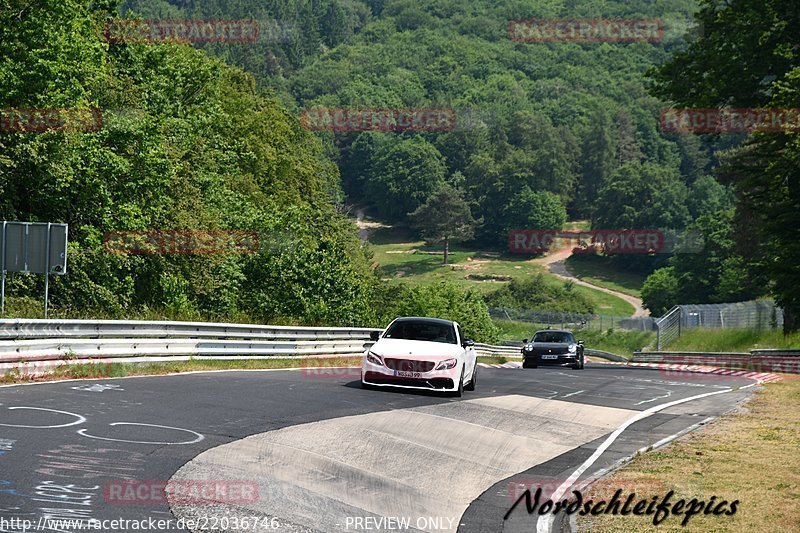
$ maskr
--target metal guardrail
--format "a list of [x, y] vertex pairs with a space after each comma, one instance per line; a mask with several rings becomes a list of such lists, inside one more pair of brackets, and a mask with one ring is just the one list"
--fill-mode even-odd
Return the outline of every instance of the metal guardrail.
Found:
[[0, 339], [91, 338], [203, 338], [236, 339], [301, 340], [334, 339], [369, 339], [369, 334], [380, 329], [360, 328], [341, 328], [282, 326], [266, 326], [251, 324], [210, 323], [198, 322], [88, 320], [0, 319]]
[[[267, 326], [244, 324], [154, 321], [69, 320], [8, 319], [0, 321], [0, 372], [13, 368], [46, 369], [60, 364], [123, 361], [139, 361], [143, 362], [183, 360], [193, 357], [200, 359], [297, 358], [308, 356], [360, 356], [371, 345], [370, 334], [381, 329], [280, 326]], [[481, 356], [521, 357], [519, 348], [512, 346], [498, 346], [476, 343], [476, 352]]]
[[[46, 367], [66, 363], [125, 361], [184, 360], [191, 357], [228, 359], [247, 358], [300, 358], [310, 356], [360, 356], [371, 345], [370, 334], [381, 329], [280, 326], [266, 326], [246, 324], [152, 321], [73, 320], [8, 319], [0, 321], [0, 370], [27, 366]], [[521, 359], [521, 344], [498, 346], [476, 343], [475, 348], [479, 356]], [[626, 361], [622, 356], [586, 348], [586, 354], [616, 361]]]
[[68, 363], [119, 360], [150, 361], [161, 356], [178, 360], [196, 356], [200, 358], [243, 358], [317, 356], [360, 356], [372, 343], [369, 333], [382, 330], [366, 328], [333, 328], [210, 323], [151, 321], [61, 320], [16, 319], [0, 321], [0, 369], [23, 368], [34, 362]]
[[[479, 356], [500, 356], [510, 358], [521, 359], [521, 355], [522, 343], [515, 343], [511, 345], [498, 346], [494, 346], [476, 343], [475, 347]], [[597, 357], [616, 362], [628, 362], [626, 358], [618, 355], [603, 351], [585, 348], [585, 355]]]
[[511, 346], [496, 346], [479, 343], [475, 343], [475, 350], [478, 356], [489, 357], [521, 358], [521, 347]]
[[608, 352], [593, 349], [585, 348], [584, 352], [586, 356], [592, 356], [602, 358], [610, 361], [617, 362], [628, 362], [629, 360], [622, 356]]

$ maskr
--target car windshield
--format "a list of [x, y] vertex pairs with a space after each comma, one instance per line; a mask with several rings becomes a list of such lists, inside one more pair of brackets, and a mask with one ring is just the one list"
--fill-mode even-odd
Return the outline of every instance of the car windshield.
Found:
[[386, 338], [410, 340], [427, 341], [452, 344], [456, 344], [456, 334], [453, 326], [449, 324], [445, 324], [423, 321], [400, 321], [393, 324], [387, 331], [384, 337]]
[[533, 342], [537, 343], [574, 343], [574, 339], [572, 333], [562, 332], [537, 332], [533, 338]]

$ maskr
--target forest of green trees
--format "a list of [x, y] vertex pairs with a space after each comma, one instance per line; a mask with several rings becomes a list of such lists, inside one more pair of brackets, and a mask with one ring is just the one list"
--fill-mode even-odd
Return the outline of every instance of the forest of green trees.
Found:
[[[491, 2], [487, 0], [104, 0], [90, 4], [77, 0], [9, 0], [0, 13], [0, 107], [101, 107], [105, 119], [102, 131], [0, 135], [0, 208], [5, 219], [69, 222], [71, 275], [54, 281], [55, 306], [120, 315], [131, 309], [153, 308], [197, 315], [257, 320], [358, 325], [379, 323], [394, 313], [430, 311], [423, 295], [380, 282], [372, 271], [370, 255], [346, 217], [349, 205], [368, 205], [379, 219], [414, 226], [410, 215], [442, 189], [458, 189], [479, 224], [470, 236], [480, 246], [502, 250], [510, 229], [560, 227], [567, 218], [590, 220], [594, 228], [654, 228], [700, 231], [707, 242], [703, 253], [618, 258], [628, 267], [650, 274], [642, 294], [654, 315], [673, 304], [736, 301], [773, 293], [785, 308], [799, 305], [795, 270], [784, 267], [799, 251], [787, 228], [796, 227], [797, 208], [780, 218], [764, 217], [764, 204], [796, 205], [797, 138], [790, 135], [700, 135], [661, 132], [659, 114], [665, 106], [798, 105], [797, 54], [787, 28], [800, 28], [792, 2], [740, 2], [732, 8], [717, 0], [614, 1], [574, 0]], [[109, 230], [152, 228], [255, 230], [275, 244], [252, 256], [133, 256], [104, 254], [101, 237]], [[634, 17], [663, 19], [667, 31], [661, 43], [526, 43], [509, 39], [508, 20], [545, 17]], [[153, 19], [255, 19], [262, 29], [257, 43], [163, 44], [107, 43], [101, 38], [104, 22], [118, 17]], [[464, 126], [445, 132], [307, 132], [297, 120], [304, 109], [315, 108], [452, 108]], [[479, 309], [485, 339], [493, 335], [481, 298], [445, 285], [437, 289], [450, 309]], [[8, 292], [35, 295], [40, 280], [16, 275]], [[757, 73], [745, 81], [734, 75], [740, 61]], [[765, 182], [775, 183], [774, 195], [751, 193]], [[700, 85], [705, 70], [714, 71], [714, 86]], [[777, 161], [765, 177], [757, 159]], [[729, 54], [727, 38], [740, 47], [741, 54]], [[794, 168], [788, 189], [779, 183]], [[717, 17], [722, 8], [733, 12], [731, 17]]]

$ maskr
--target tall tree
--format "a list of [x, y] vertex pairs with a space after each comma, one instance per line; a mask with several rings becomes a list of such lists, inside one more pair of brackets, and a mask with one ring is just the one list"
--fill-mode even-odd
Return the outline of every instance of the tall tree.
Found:
[[390, 144], [378, 144], [370, 157], [369, 174], [363, 186], [365, 200], [371, 202], [389, 218], [396, 221], [404, 220], [408, 214], [424, 203], [431, 194], [444, 184], [446, 168], [442, 156], [434, 146], [423, 138], [416, 136]]
[[474, 235], [474, 230], [478, 223], [474, 219], [461, 191], [446, 185], [431, 195], [426, 202], [409, 215], [413, 226], [421, 231], [423, 237], [428, 242], [444, 244], [444, 255], [443, 264], [448, 264], [449, 246], [451, 241], [462, 241], [471, 239]]
[[[800, 26], [800, 4], [795, 0], [704, 0], [695, 18], [701, 30], [696, 41], [652, 74], [656, 82], [654, 92], [683, 106], [710, 107], [800, 107], [800, 59], [797, 37]], [[784, 327], [786, 331], [800, 330], [800, 271], [796, 266], [800, 261], [800, 241], [797, 228], [800, 224], [800, 132], [787, 130], [755, 134], [745, 145], [726, 154], [721, 177], [733, 185], [742, 209], [751, 214], [751, 226], [739, 230], [748, 232], [757, 231], [763, 246], [758, 247], [764, 258], [749, 257], [754, 268], [769, 273], [772, 293], [784, 310]]]
[[612, 122], [609, 114], [605, 108], [598, 107], [593, 114], [590, 127], [582, 144], [580, 162], [580, 179], [578, 183], [577, 196], [575, 203], [575, 209], [580, 215], [592, 219], [597, 207], [596, 201], [602, 187], [617, 166], [615, 158], [616, 150], [614, 138], [611, 134]]

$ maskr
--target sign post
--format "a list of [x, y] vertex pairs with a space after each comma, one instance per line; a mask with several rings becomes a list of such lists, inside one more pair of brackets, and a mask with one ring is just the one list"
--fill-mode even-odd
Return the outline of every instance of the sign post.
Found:
[[34, 273], [45, 274], [44, 314], [46, 319], [48, 314], [49, 274], [66, 275], [67, 236], [68, 228], [67, 224], [19, 222], [4, 221], [0, 249], [2, 278], [0, 292], [0, 314], [4, 314], [5, 292], [5, 272]]
[[5, 300], [5, 279], [6, 275], [5, 262], [6, 252], [5, 254], [6, 231], [7, 222], [3, 220], [2, 233], [0, 237], [2, 239], [0, 249], [0, 272], [2, 272], [2, 281], [0, 287], [0, 317], [5, 317], [5, 312], [4, 308]]

